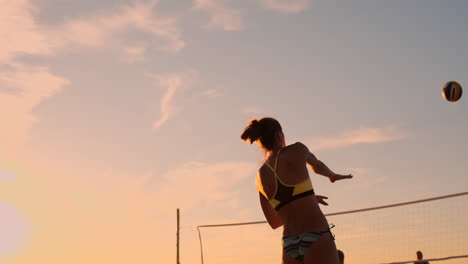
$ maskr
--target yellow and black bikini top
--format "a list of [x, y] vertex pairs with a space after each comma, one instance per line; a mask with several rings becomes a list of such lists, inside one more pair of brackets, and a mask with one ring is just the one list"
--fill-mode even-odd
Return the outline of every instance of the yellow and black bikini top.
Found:
[[[293, 201], [306, 196], [315, 194], [313, 188], [310, 178], [307, 179], [297, 184], [293, 185], [288, 185], [281, 181], [276, 171], [278, 157], [281, 150], [277, 154], [275, 161], [274, 168], [266, 161], [265, 163], [273, 172], [276, 180], [275, 191], [271, 199], [268, 200], [271, 205], [277, 211], [287, 204]], [[268, 199], [263, 187], [259, 173], [257, 176], [256, 183], [258, 191], [264, 195], [264, 197]]]

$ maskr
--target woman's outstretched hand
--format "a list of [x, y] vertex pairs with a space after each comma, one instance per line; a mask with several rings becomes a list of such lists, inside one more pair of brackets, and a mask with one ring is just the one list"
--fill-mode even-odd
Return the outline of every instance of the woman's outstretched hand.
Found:
[[336, 174], [329, 177], [330, 182], [334, 183], [336, 181], [345, 179], [349, 179], [353, 178], [353, 175], [352, 174], [344, 175]]
[[328, 204], [325, 200], [326, 199], [328, 199], [328, 197], [319, 195], [315, 195], [316, 198], [319, 204], [325, 205], [329, 205]]

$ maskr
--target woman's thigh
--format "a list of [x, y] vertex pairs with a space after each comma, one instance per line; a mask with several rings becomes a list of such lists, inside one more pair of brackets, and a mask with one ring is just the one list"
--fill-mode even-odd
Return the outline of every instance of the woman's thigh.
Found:
[[304, 263], [290, 256], [283, 250], [282, 259], [282, 264], [302, 264]]
[[332, 234], [328, 232], [319, 239], [312, 244], [307, 251], [304, 257], [304, 264], [339, 264], [339, 261], [336, 246], [333, 239]]

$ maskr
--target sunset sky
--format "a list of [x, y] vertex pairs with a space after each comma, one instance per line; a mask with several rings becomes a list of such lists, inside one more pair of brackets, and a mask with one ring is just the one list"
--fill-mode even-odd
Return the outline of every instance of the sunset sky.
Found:
[[[255, 174], [264, 157], [261, 150], [240, 140], [240, 134], [251, 118], [274, 117], [282, 123], [287, 143], [302, 142], [335, 172], [355, 174], [354, 179], [333, 184], [323, 177], [311, 174], [316, 193], [328, 196], [330, 206], [321, 208], [327, 213], [467, 191], [468, 135], [468, 18], [468, 0], [366, 0], [346, 1], [324, 0], [79, 0], [0, 0], [0, 259], [0, 263], [13, 264], [175, 263], [176, 208], [181, 209], [181, 263], [200, 263], [197, 225], [264, 220], [255, 188]], [[255, 259], [254, 247], [244, 245], [260, 231], [275, 253], [271, 259], [261, 258], [255, 264], [279, 263], [280, 233], [263, 224], [246, 233], [234, 229], [207, 242], [207, 251], [218, 252], [226, 249], [225, 243]], [[453, 79], [466, 86], [465, 96], [455, 103], [446, 102], [441, 95], [442, 84]], [[348, 233], [366, 231], [364, 225], [336, 227], [338, 247]], [[456, 228], [468, 236], [468, 213], [460, 213]], [[348, 250], [349, 264], [366, 263], [363, 256]], [[467, 203], [459, 203], [456, 211], [467, 212]], [[468, 253], [462, 242], [455, 253]], [[217, 259], [207, 263], [231, 263]], [[418, 249], [410, 248], [408, 258]], [[433, 214], [428, 206], [423, 211]], [[263, 247], [261, 238], [256, 246]]]

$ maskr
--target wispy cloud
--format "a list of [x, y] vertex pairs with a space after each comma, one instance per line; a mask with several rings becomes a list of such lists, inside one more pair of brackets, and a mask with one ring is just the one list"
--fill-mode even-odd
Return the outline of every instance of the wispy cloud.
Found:
[[202, 94], [208, 97], [213, 98], [221, 96], [221, 92], [217, 89], [209, 89], [202, 91]]
[[379, 143], [398, 140], [404, 139], [408, 136], [405, 132], [401, 130], [399, 126], [394, 125], [390, 125], [382, 128], [362, 128], [346, 131], [337, 135], [333, 135], [327, 137], [315, 138], [304, 141], [314, 150], [333, 149], [346, 147], [358, 144], [373, 143]]
[[0, 63], [6, 63], [11, 62], [17, 55], [26, 54], [38, 55], [51, 54], [53, 51], [50, 41], [44, 31], [43, 27], [37, 24], [33, 15], [35, 10], [31, 3], [27, 0], [9, 1], [2, 0], [0, 3], [2, 7], [0, 10], [0, 16], [2, 19], [2, 23], [0, 23], [0, 34], [4, 39], [8, 39], [8, 41], [2, 41], [0, 48]]
[[178, 106], [174, 103], [174, 98], [177, 91], [190, 86], [193, 81], [197, 78], [197, 73], [193, 71], [182, 73], [177, 73], [162, 75], [150, 75], [154, 80], [156, 85], [166, 90], [161, 98], [160, 105], [160, 115], [159, 119], [155, 121], [153, 125], [153, 129], [158, 129], [164, 124], [172, 117], [174, 116], [178, 109]]
[[0, 49], [0, 62], [10, 61], [20, 54], [39, 55], [50, 55], [72, 46], [80, 46], [109, 49], [111, 42], [113, 47], [126, 47], [125, 38], [122, 33], [131, 30], [137, 30], [158, 38], [164, 42], [155, 49], [171, 52], [176, 52], [182, 49], [185, 45], [177, 25], [177, 18], [171, 17], [158, 17], [153, 14], [158, 2], [154, 0], [143, 2], [138, 2], [128, 5], [122, 5], [114, 9], [101, 11], [68, 20], [60, 25], [41, 25], [34, 19], [34, 11], [38, 10], [29, 0], [20, 0], [4, 4], [0, 12], [2, 19], [0, 30], [1, 35], [8, 36], [9, 41], [3, 43]]
[[[155, 0], [133, 2], [133, 4], [121, 5], [113, 9], [97, 11], [90, 14], [67, 20], [63, 24], [55, 25], [40, 24], [35, 18], [36, 12], [40, 11], [31, 0], [8, 1], [0, 0], [2, 23], [0, 23], [0, 35], [7, 39], [0, 46], [0, 103], [2, 110], [0, 114], [0, 145], [13, 144], [24, 141], [27, 136], [28, 130], [38, 118], [31, 113], [32, 109], [46, 99], [59, 92], [70, 81], [51, 73], [47, 67], [32, 66], [20, 61], [19, 56], [27, 55], [32, 56], [47, 56], [56, 55], [64, 50], [77, 47], [99, 49], [117, 53], [124, 63], [134, 63], [144, 60], [145, 54], [149, 48], [166, 52], [179, 52], [185, 45], [177, 25], [177, 17], [160, 17], [155, 15], [155, 10], [159, 1]], [[124, 34], [130, 31], [136, 31], [146, 33], [151, 38], [158, 40], [137, 45], [128, 42]], [[168, 95], [166, 101], [170, 101], [172, 96]]]
[[172, 104], [172, 100], [174, 95], [176, 91], [181, 85], [180, 79], [176, 78], [178, 77], [173, 77], [171, 81], [170, 79], [167, 84], [167, 90], [165, 94], [163, 96], [161, 100], [161, 104], [160, 109], [161, 113], [161, 117], [154, 123], [153, 128], [155, 129], [159, 129], [164, 123], [168, 121], [169, 117], [174, 111], [174, 107]]
[[0, 92], [0, 104], [2, 107], [0, 114], [0, 145], [4, 151], [6, 147], [11, 147], [24, 143], [28, 136], [27, 132], [37, 119], [32, 113], [32, 109], [48, 98], [59, 92], [69, 81], [63, 78], [51, 74], [46, 67], [36, 67], [19, 64], [11, 64], [8, 70], [0, 71], [0, 87], [6, 88], [9, 92]]
[[125, 41], [121, 34], [128, 30], [135, 30], [147, 33], [162, 40], [166, 43], [156, 48], [165, 51], [172, 52], [176, 52], [182, 49], [185, 44], [181, 39], [181, 35], [177, 27], [177, 19], [168, 17], [164, 18], [156, 17], [154, 11], [159, 1], [152, 0], [145, 2], [135, 2], [130, 5], [124, 5], [112, 11], [104, 11], [68, 21], [61, 27], [50, 29], [49, 33], [54, 36], [59, 44], [64, 45], [69, 43], [94, 47], [108, 47], [108, 43], [118, 44]]
[[267, 8], [273, 9], [284, 13], [298, 13], [308, 8], [309, 6], [309, 1], [311, 0], [260, 0], [262, 5]]
[[220, 28], [226, 31], [238, 31], [243, 28], [242, 19], [242, 15], [240, 10], [232, 8], [226, 6], [225, 0], [195, 0], [195, 8], [205, 10], [209, 13], [211, 17], [209, 27], [216, 28]]

